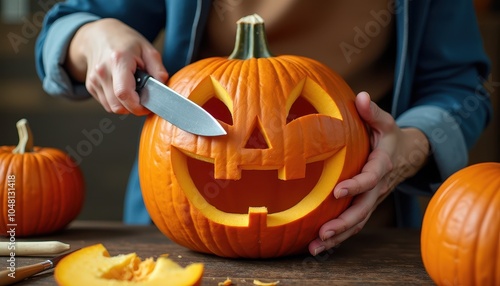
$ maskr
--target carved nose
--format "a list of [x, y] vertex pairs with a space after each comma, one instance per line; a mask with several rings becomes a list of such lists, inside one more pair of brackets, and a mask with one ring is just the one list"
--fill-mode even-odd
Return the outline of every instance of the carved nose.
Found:
[[262, 127], [259, 123], [257, 119], [255, 124], [250, 134], [249, 134], [244, 148], [249, 149], [269, 149], [270, 147], [268, 143], [268, 141], [264, 131], [263, 131]]

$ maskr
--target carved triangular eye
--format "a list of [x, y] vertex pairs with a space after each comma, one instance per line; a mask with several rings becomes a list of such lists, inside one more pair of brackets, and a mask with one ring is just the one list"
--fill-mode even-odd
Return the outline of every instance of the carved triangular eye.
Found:
[[214, 117], [219, 120], [229, 125], [233, 125], [233, 122], [232, 115], [227, 106], [218, 98], [214, 96], [204, 103], [202, 107]]
[[299, 96], [292, 105], [288, 113], [286, 121], [287, 124], [293, 120], [311, 114], [317, 114], [318, 112], [314, 106], [306, 99], [302, 96]]
[[312, 79], [306, 77], [295, 86], [288, 97], [286, 103], [286, 107], [288, 112], [286, 120], [287, 124], [301, 117], [313, 114], [318, 114], [327, 115], [342, 120], [342, 116], [335, 102], [329, 94], [317, 83]]
[[202, 80], [192, 91], [189, 96], [189, 99], [203, 107], [204, 109], [217, 119], [229, 125], [233, 125], [232, 111], [233, 107], [231, 98], [227, 92], [217, 80], [209, 76]]

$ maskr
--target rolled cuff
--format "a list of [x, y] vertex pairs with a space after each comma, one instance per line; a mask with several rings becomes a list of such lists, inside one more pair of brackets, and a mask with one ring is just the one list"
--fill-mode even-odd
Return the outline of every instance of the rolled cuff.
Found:
[[[465, 167], [468, 161], [468, 153], [465, 140], [461, 130], [456, 120], [445, 110], [439, 107], [426, 105], [413, 108], [407, 111], [397, 118], [396, 123], [401, 127], [410, 127], [417, 128], [425, 134], [431, 147], [430, 159], [426, 166], [413, 177], [403, 182], [396, 188], [400, 192], [395, 192], [397, 225], [401, 227], [408, 227], [417, 228], [421, 227], [423, 211], [417, 199], [417, 196], [428, 196], [433, 194], [444, 180], [452, 174], [462, 168]], [[439, 173], [437, 177], [435, 173]]]
[[73, 82], [71, 78], [63, 67], [69, 45], [76, 31], [82, 26], [87, 23], [100, 19], [98, 16], [88, 13], [80, 12], [67, 15], [54, 22], [47, 34], [42, 53], [44, 65], [45, 78], [43, 80], [43, 89], [49, 94], [55, 96], [60, 96], [75, 99], [83, 99], [91, 96], [86, 89], [84, 84]]
[[423, 132], [427, 137], [431, 147], [431, 151], [442, 182], [452, 174], [467, 165], [468, 161], [468, 152], [465, 140], [459, 125], [452, 115], [445, 110], [439, 107], [426, 105], [427, 106], [418, 106], [407, 111], [397, 118], [396, 122], [401, 127], [412, 127], [417, 128]]

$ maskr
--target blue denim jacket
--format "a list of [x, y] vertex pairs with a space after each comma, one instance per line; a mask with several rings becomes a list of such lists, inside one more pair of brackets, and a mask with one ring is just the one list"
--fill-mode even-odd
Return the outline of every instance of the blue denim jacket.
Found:
[[[400, 127], [417, 127], [425, 133], [431, 144], [432, 156], [430, 163], [415, 176], [399, 185], [396, 192], [399, 225], [419, 227], [421, 216], [414, 196], [418, 194], [431, 195], [443, 180], [456, 171], [466, 166], [468, 162], [468, 152], [482, 132], [491, 117], [492, 109], [488, 94], [482, 84], [488, 77], [490, 68], [488, 59], [484, 52], [472, 0], [396, 0], [392, 9], [396, 22], [397, 51], [391, 112]], [[73, 83], [62, 66], [71, 37], [79, 27], [88, 22], [107, 17], [117, 18], [134, 28], [151, 41], [164, 29], [166, 35], [162, 56], [166, 69], [172, 74], [195, 59], [201, 38], [212, 2], [207, 0], [149, 0], [146, 6], [144, 1], [106, 0], [70, 0], [54, 6], [47, 14], [36, 47], [36, 57], [37, 71], [48, 94], [73, 98], [90, 97], [84, 85]], [[142, 202], [136, 164], [132, 171], [127, 192], [125, 211], [125, 223], [150, 223], [149, 217]]]

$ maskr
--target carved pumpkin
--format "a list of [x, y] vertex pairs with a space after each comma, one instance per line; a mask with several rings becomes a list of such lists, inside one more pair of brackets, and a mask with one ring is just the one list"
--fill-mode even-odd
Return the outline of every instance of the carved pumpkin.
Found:
[[431, 199], [424, 215], [421, 238], [421, 251], [424, 265], [430, 276], [437, 285], [500, 285], [500, 163], [480, 163], [465, 168], [455, 173], [446, 180]]
[[111, 257], [105, 247], [101, 244], [95, 244], [76, 251], [63, 258], [57, 265], [54, 271], [54, 277], [58, 285], [64, 286], [75, 285], [90, 285], [94, 286], [107, 285], [139, 285], [148, 286], [160, 285], [183, 286], [200, 285], [204, 269], [203, 263], [194, 263], [189, 265], [184, 268], [166, 257], [160, 256], [155, 262], [151, 257], [143, 261], [134, 253], [124, 254]]
[[336, 217], [349, 206], [351, 198], [335, 199], [332, 192], [336, 183], [359, 173], [366, 160], [369, 149], [369, 139], [364, 125], [358, 116], [354, 103], [355, 95], [341, 77], [317, 61], [297, 56], [271, 56], [267, 48], [262, 18], [251, 15], [239, 21], [235, 51], [229, 58], [208, 58], [189, 65], [174, 75], [168, 83], [171, 87], [206, 109], [216, 117], [228, 133], [220, 137], [203, 137], [184, 132], [155, 115], [148, 116], [143, 128], [139, 154], [139, 171], [144, 200], [153, 221], [162, 232], [176, 242], [194, 250], [229, 257], [276, 257], [304, 251], [308, 243], [316, 237], [322, 224]]
[[68, 155], [58, 149], [34, 146], [32, 133], [25, 118], [21, 119], [17, 124], [20, 139], [18, 146], [0, 146], [0, 183], [1, 187], [0, 224], [0, 233], [4, 236], [28, 236], [45, 234], [60, 230], [72, 221], [79, 213], [83, 204], [84, 194], [84, 185], [82, 173], [77, 165], [72, 161]]

